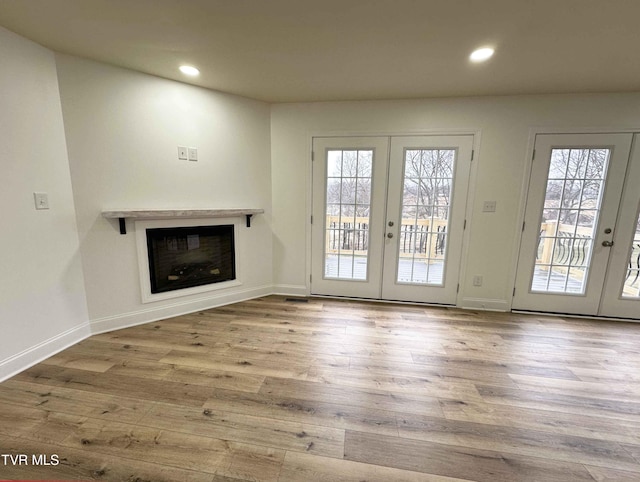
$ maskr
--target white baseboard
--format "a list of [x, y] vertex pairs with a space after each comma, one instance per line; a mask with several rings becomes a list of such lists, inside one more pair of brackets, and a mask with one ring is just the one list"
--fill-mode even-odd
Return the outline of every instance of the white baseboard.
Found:
[[303, 285], [274, 285], [272, 294], [276, 295], [289, 296], [309, 296], [309, 291], [307, 287]]
[[91, 320], [91, 334], [97, 334], [130, 327], [151, 322], [230, 304], [273, 294], [273, 286], [269, 285], [260, 287], [237, 290], [222, 294], [213, 294], [193, 300], [173, 303], [157, 307], [150, 306], [146, 309], [114, 316]]
[[87, 338], [91, 335], [89, 323], [83, 323], [49, 339], [39, 343], [19, 353], [0, 361], [0, 382], [12, 377], [17, 374], [69, 347]]
[[506, 312], [510, 311], [510, 305], [508, 301], [504, 300], [496, 299], [474, 298], [463, 298], [461, 308], [466, 309]]

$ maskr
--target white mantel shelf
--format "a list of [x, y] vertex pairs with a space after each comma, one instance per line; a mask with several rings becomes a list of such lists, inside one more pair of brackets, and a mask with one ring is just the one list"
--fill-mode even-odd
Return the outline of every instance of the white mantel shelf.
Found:
[[231, 209], [136, 209], [118, 210], [102, 211], [102, 217], [111, 219], [118, 218], [120, 225], [120, 234], [126, 234], [126, 226], [125, 219], [128, 218], [153, 220], [152, 219], [191, 218], [225, 218], [246, 216], [246, 226], [250, 228], [250, 221], [252, 216], [256, 214], [263, 214], [265, 209], [236, 208]]

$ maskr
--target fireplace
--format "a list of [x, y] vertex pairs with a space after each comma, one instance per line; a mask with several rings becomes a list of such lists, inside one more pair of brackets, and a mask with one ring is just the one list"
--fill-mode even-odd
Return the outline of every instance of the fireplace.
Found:
[[151, 294], [155, 294], [229, 281], [236, 280], [234, 240], [234, 225], [215, 225], [211, 226], [193, 226], [146, 229], [146, 235]]

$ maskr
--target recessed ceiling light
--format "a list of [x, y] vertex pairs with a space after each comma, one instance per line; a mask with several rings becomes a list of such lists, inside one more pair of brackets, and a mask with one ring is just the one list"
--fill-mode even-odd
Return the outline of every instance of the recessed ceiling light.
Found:
[[187, 65], [183, 65], [179, 67], [179, 70], [184, 74], [190, 76], [196, 76], [200, 73], [198, 69], [192, 66]]
[[473, 62], [482, 62], [488, 60], [494, 53], [494, 49], [489, 47], [484, 47], [476, 50], [472, 52], [469, 58]]

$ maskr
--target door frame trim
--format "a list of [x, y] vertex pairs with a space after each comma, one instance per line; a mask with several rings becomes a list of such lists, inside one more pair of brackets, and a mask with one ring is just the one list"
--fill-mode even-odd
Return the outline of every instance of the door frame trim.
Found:
[[467, 196], [465, 208], [465, 218], [467, 222], [466, 228], [463, 233], [462, 250], [459, 269], [460, 290], [457, 294], [455, 306], [460, 308], [464, 305], [465, 295], [465, 287], [463, 281], [466, 277], [466, 271], [468, 260], [470, 234], [473, 223], [473, 209], [477, 180], [477, 167], [481, 159], [481, 143], [482, 133], [480, 128], [435, 128], [433, 129], [425, 129], [394, 131], [384, 131], [330, 130], [308, 131], [306, 137], [307, 151], [306, 174], [306, 210], [305, 249], [306, 253], [305, 272], [306, 295], [311, 297], [311, 288], [312, 240], [311, 219], [313, 207], [313, 139], [325, 137], [394, 137], [460, 135], [469, 135], [473, 136], [472, 148], [474, 153], [470, 168], [467, 189]]

